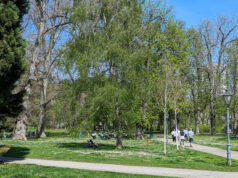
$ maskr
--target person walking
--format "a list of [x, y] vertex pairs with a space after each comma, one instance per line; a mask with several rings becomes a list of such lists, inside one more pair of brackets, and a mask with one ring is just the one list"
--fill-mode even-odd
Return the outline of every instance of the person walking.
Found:
[[176, 142], [176, 133], [175, 128], [171, 133], [173, 141], [174, 142]]
[[194, 133], [192, 130], [192, 129], [191, 127], [189, 133], [188, 131], [189, 139], [190, 147], [192, 147], [192, 145]]
[[184, 148], [185, 134], [183, 128], [180, 133], [180, 138], [181, 142], [180, 140], [180, 146], [181, 144], [182, 148]]
[[185, 137], [185, 141], [188, 142], [189, 138], [188, 140], [188, 131], [186, 127], [184, 130]]

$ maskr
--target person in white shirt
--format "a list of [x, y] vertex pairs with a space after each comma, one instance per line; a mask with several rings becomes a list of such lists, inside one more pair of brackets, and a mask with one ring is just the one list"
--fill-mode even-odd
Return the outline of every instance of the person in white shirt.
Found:
[[192, 130], [192, 127], [188, 133], [189, 137], [190, 147], [192, 147], [192, 145], [194, 133]]
[[173, 141], [174, 142], [176, 142], [176, 133], [175, 128], [171, 133]]

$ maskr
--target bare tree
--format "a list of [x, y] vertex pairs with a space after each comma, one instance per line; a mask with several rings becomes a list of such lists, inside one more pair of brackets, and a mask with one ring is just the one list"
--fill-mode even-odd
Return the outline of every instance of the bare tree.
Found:
[[[49, 80], [55, 68], [55, 62], [57, 58], [56, 49], [57, 41], [59, 44], [60, 38], [60, 36], [65, 35], [65, 33], [62, 33], [67, 26], [65, 25], [69, 24], [69, 22], [63, 9], [63, 8], [67, 2], [67, 0], [61, 1], [53, 1], [48, 3], [47, 5], [46, 14], [48, 18], [47, 21], [47, 26], [43, 35], [42, 46], [42, 52], [43, 54], [41, 62], [38, 68], [39, 72], [39, 74], [38, 78], [40, 82], [41, 88], [40, 109], [37, 130], [37, 137], [44, 137], [45, 135], [44, 131], [45, 125], [45, 120], [46, 106], [50, 103], [48, 98], [47, 93], [49, 82]], [[57, 91], [55, 94], [57, 95]], [[34, 19], [35, 17], [31, 18]], [[37, 24], [34, 25], [37, 26]], [[63, 41], [62, 39], [61, 42]]]
[[216, 105], [218, 95], [222, 92], [222, 77], [226, 68], [224, 61], [224, 56], [225, 50], [232, 42], [237, 40], [237, 30], [238, 26], [236, 18], [231, 18], [223, 16], [219, 16], [216, 21], [204, 20], [200, 26], [199, 30], [205, 50], [205, 63], [203, 69], [207, 74], [209, 86], [209, 98], [210, 118], [211, 134], [213, 135], [217, 132], [215, 131], [216, 119], [216, 113], [217, 103]]
[[[31, 38], [33, 38], [34, 43], [28, 42], [28, 55], [28, 72], [22, 77], [20, 86], [21, 85], [27, 92], [24, 98], [23, 104], [24, 108], [18, 117], [15, 128], [13, 139], [19, 139], [26, 140], [26, 136], [27, 123], [29, 104], [29, 96], [31, 95], [33, 82], [37, 80], [36, 73], [36, 69], [43, 66], [44, 74], [42, 78], [43, 84], [44, 85], [42, 95], [41, 106], [41, 113], [45, 111], [42, 108], [46, 108], [45, 107], [46, 90], [48, 86], [48, 77], [52, 69], [52, 51], [54, 48], [59, 35], [59, 31], [62, 31], [60, 27], [66, 24], [65, 19], [65, 15], [60, 7], [64, 4], [71, 4], [61, 0], [56, 1], [42, 0], [31, 0], [31, 8], [28, 17], [30, 19], [29, 30], [28, 32], [32, 34]], [[45, 65], [41, 65], [41, 59], [43, 59]], [[36, 31], [36, 35], [34, 35], [33, 31]]]

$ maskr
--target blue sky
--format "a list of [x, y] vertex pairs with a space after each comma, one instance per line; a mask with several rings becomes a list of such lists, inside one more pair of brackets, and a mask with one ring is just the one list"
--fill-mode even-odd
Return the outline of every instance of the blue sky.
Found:
[[166, 1], [168, 5], [172, 5], [174, 7], [174, 11], [176, 18], [177, 19], [182, 20], [186, 22], [187, 27], [191, 27], [192, 26], [196, 27], [198, 23], [207, 18], [211, 19], [215, 19], [219, 14], [230, 15], [238, 15], [238, 0], [168, 0]]

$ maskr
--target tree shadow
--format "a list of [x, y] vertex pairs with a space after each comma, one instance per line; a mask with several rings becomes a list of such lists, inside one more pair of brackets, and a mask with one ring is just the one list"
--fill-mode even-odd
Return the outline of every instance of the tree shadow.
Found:
[[[104, 150], [109, 151], [114, 150], [116, 149], [116, 145], [115, 144], [111, 144], [99, 143], [97, 148], [94, 148], [88, 147], [86, 142], [84, 143], [78, 143], [72, 142], [70, 143], [58, 143], [57, 146], [61, 148], [65, 148], [73, 150], [86, 150], [84, 149], [89, 150]], [[129, 149], [134, 149], [137, 147], [132, 147], [124, 146], [122, 150]]]
[[2, 153], [4, 154], [0, 155], [0, 156], [5, 157], [12, 157], [21, 158], [25, 158], [25, 156], [29, 154], [30, 150], [29, 148], [21, 147], [8, 147], [4, 145], [1, 145], [0, 148], [2, 147], [3, 148], [7, 148], [9, 149], [5, 150], [6, 151]]

